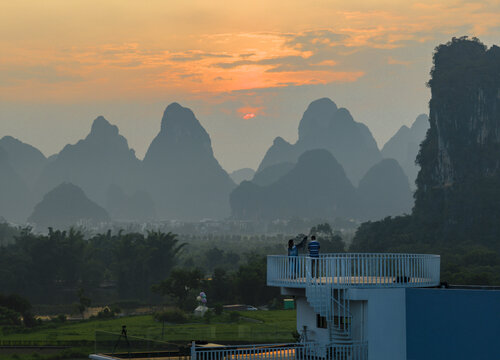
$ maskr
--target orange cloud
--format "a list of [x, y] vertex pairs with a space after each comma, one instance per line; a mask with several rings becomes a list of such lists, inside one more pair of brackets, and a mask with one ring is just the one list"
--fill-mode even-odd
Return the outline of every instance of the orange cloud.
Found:
[[387, 60], [388, 64], [395, 65], [399, 65], [408, 66], [412, 64], [412, 62], [410, 61], [405, 61], [394, 58], [390, 56], [389, 56]]
[[[34, 4], [29, 8], [13, 5], [0, 14], [0, 43], [2, 50], [0, 61], [0, 98], [9, 101], [31, 100], [44, 102], [49, 100], [68, 101], [163, 97], [167, 94], [181, 94], [185, 97], [210, 94], [215, 96], [241, 90], [340, 82], [354, 82], [366, 73], [378, 71], [376, 61], [372, 64], [364, 58], [363, 49], [379, 49], [387, 52], [384, 58], [387, 66], [412, 65], [404, 55], [404, 50], [415, 44], [468, 32], [472, 35], [498, 35], [500, 31], [500, 7], [494, 2], [467, 2], [420, 0], [416, 2], [370, 1], [349, 3], [336, 0], [313, 6], [306, 2], [292, 1], [285, 6], [272, 2], [256, 0], [251, 6], [215, 1], [206, 6], [188, 0], [181, 5], [163, 5], [159, 2], [147, 8], [124, 0], [127, 6], [103, 4], [107, 12], [120, 15], [104, 22], [99, 18], [94, 19], [97, 26], [89, 26], [89, 17], [99, 16], [90, 5], [94, 0], [72, 2], [71, 6], [54, 0], [49, 0], [46, 5]], [[299, 27], [293, 14], [301, 14], [301, 23], [314, 25]], [[258, 29], [251, 14], [260, 14]], [[347, 62], [356, 56], [359, 61]]]

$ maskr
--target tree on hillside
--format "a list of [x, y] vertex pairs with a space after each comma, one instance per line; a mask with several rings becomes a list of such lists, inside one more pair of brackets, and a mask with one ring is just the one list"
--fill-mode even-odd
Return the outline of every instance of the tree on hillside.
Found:
[[34, 317], [31, 312], [32, 307], [29, 301], [25, 298], [17, 294], [6, 295], [0, 294], [0, 324], [2, 323], [12, 325], [21, 325], [21, 316], [26, 327], [31, 327], [35, 326], [36, 322]]
[[21, 230], [20, 235], [16, 236], [15, 243], [8, 246], [5, 250], [8, 254], [8, 263], [0, 265], [0, 271], [6, 275], [6, 284], [0, 279], [2, 287], [29, 297], [33, 302], [44, 303], [60, 297], [62, 289], [72, 289], [82, 285], [83, 275], [85, 264], [85, 256], [87, 252], [87, 243], [80, 232], [70, 228], [69, 232], [50, 229], [48, 235], [34, 235], [29, 228]]
[[321, 251], [325, 253], [334, 253], [345, 252], [345, 244], [339, 232], [334, 232], [331, 227], [328, 223], [323, 223], [312, 227], [310, 231], [310, 236], [314, 235], [320, 243]]
[[78, 291], [77, 295], [79, 300], [78, 306], [78, 310], [81, 315], [83, 321], [84, 319], [84, 313], [87, 308], [90, 307], [91, 303], [91, 302], [90, 298], [86, 297], [84, 294], [84, 289], [82, 288], [81, 287]]
[[246, 263], [241, 265], [235, 275], [236, 276], [235, 280], [238, 300], [245, 304], [260, 305], [266, 304], [271, 300], [279, 295], [279, 289], [267, 286], [266, 280], [267, 276], [267, 264], [265, 256], [254, 254], [250, 254]]
[[235, 296], [234, 281], [233, 277], [227, 273], [225, 269], [219, 268], [215, 268], [213, 272], [212, 280], [210, 282], [210, 292], [211, 298], [215, 302], [225, 302], [233, 300], [234, 296]]
[[235, 268], [238, 263], [240, 259], [239, 255], [231, 251], [226, 251], [222, 250], [217, 247], [209, 248], [205, 253], [205, 267], [208, 272], [212, 272], [217, 268], [223, 268], [227, 269], [231, 268]]
[[[199, 290], [202, 284], [203, 276], [203, 272], [199, 269], [196, 268], [192, 269], [173, 269], [169, 277], [152, 287], [152, 291], [159, 294], [173, 298], [176, 306], [182, 309], [189, 310], [193, 305], [195, 297], [194, 290]], [[192, 295], [192, 299], [188, 298]]]
[[175, 260], [180, 252], [186, 245], [185, 243], [180, 244], [176, 234], [170, 233], [172, 232], [165, 233], [158, 231], [148, 231], [145, 241], [149, 257], [148, 263], [151, 276], [150, 280], [153, 284], [159, 282], [167, 276], [175, 265], [176, 261]]
[[20, 232], [20, 228], [15, 227], [11, 226], [7, 223], [0, 217], [0, 247], [5, 246], [15, 241], [15, 236], [18, 236]]
[[132, 233], [124, 234], [121, 232], [115, 236], [113, 243], [113, 262], [112, 271], [117, 284], [119, 295], [123, 298], [137, 298], [148, 299], [151, 294], [150, 290], [152, 285], [160, 281], [169, 275], [170, 271], [177, 263], [178, 254], [185, 245], [180, 243], [176, 235], [171, 233], [154, 232], [148, 232], [147, 237], [139, 233]]

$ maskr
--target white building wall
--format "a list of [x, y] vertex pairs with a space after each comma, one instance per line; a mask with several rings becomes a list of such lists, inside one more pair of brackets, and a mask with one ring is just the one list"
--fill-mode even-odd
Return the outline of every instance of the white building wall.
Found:
[[351, 329], [351, 334], [353, 341], [358, 342], [362, 342], [366, 340], [366, 336], [365, 331], [367, 331], [366, 326], [366, 317], [368, 306], [367, 301], [350, 300], [350, 312], [352, 316]]
[[[364, 321], [364, 331], [360, 332], [365, 336], [364, 340], [368, 341], [368, 358], [371, 360], [402, 360], [406, 359], [406, 309], [405, 288], [387, 288], [383, 289], [349, 289], [349, 298], [353, 300], [366, 301], [366, 310], [361, 307], [353, 309], [358, 313], [358, 317], [353, 314], [353, 329], [362, 325], [358, 322]], [[363, 312], [363, 317], [359, 316]]]
[[329, 333], [328, 329], [318, 328], [316, 326], [316, 314], [313, 309], [307, 301], [306, 298], [301, 296], [296, 298], [297, 320], [297, 330], [301, 335], [305, 325], [307, 328], [307, 336], [308, 340], [314, 341], [323, 344], [329, 343]]

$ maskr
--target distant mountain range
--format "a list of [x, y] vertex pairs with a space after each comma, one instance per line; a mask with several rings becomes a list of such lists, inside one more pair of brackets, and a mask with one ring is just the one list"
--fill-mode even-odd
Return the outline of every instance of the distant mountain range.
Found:
[[[240, 219], [258, 220], [289, 219], [296, 217], [314, 219], [354, 218], [362, 220], [373, 220], [392, 215], [398, 215], [410, 212], [412, 204], [412, 198], [407, 177], [395, 159], [386, 159], [373, 166], [361, 180], [358, 189], [353, 186], [342, 167], [328, 150], [318, 149], [304, 152], [299, 158], [297, 164], [291, 165], [291, 169], [287, 171], [291, 163], [275, 164], [256, 174], [254, 180], [242, 182], [231, 194], [230, 200], [233, 216]], [[262, 181], [257, 175], [266, 173], [266, 170], [271, 170], [275, 178], [274, 182]], [[281, 170], [286, 173], [279, 174]]]
[[304, 113], [298, 127], [298, 139], [295, 144], [291, 144], [279, 137], [274, 140], [273, 144], [268, 150], [257, 171], [258, 173], [269, 166], [284, 162], [295, 163], [301, 154], [308, 150], [317, 149], [327, 149], [344, 168], [347, 176], [356, 185], [369, 168], [381, 160], [382, 156], [370, 131], [365, 125], [354, 121], [348, 110], [344, 108], [338, 108], [334, 102], [327, 98], [322, 98], [311, 103]]
[[35, 192], [39, 199], [47, 192], [64, 182], [69, 182], [81, 188], [89, 198], [101, 206], [105, 206], [108, 190], [111, 185], [116, 185], [126, 192], [132, 192], [142, 186], [143, 180], [141, 174], [141, 162], [137, 159], [133, 150], [129, 148], [127, 140], [120, 134], [117, 127], [110, 124], [104, 117], [100, 116], [94, 120], [90, 132], [85, 139], [79, 141], [73, 145], [66, 145], [56, 158], [47, 164], [41, 173], [35, 187]]
[[358, 218], [364, 220], [377, 220], [385, 217], [410, 213], [413, 204], [413, 200], [407, 177], [396, 160], [392, 159], [384, 159], [372, 167], [361, 180], [357, 189], [360, 208]]
[[252, 180], [252, 182], [258, 185], [263, 186], [269, 185], [277, 181], [285, 175], [295, 167], [295, 163], [289, 162], [283, 162], [268, 166], [263, 169], [255, 174]]
[[[413, 204], [408, 178], [401, 166], [405, 166], [410, 176], [415, 176], [417, 169], [414, 163], [420, 142], [424, 137], [428, 121], [425, 115], [419, 116], [411, 129], [404, 127], [386, 144], [384, 157], [389, 158], [384, 160], [369, 130], [365, 125], [355, 122], [347, 109], [340, 108], [328, 98], [322, 98], [311, 103], [305, 111], [298, 128], [299, 138], [294, 145], [280, 137], [276, 138], [264, 157], [252, 181], [243, 182], [233, 192], [230, 199], [233, 217], [245, 219], [265, 219], [288, 218], [296, 216], [330, 218], [339, 217], [351, 217], [361, 220], [373, 220], [392, 215], [398, 215], [410, 212]], [[299, 173], [307, 168], [310, 170], [309, 177]], [[339, 190], [345, 197], [336, 197], [332, 194]], [[317, 204], [313, 210], [309, 207], [300, 204]], [[325, 196], [330, 202], [328, 206], [324, 204]], [[312, 151], [312, 149], [323, 149], [323, 152]], [[325, 184], [321, 178], [329, 179]], [[296, 207], [308, 210], [303, 212]]]
[[429, 119], [427, 115], [420, 114], [410, 128], [404, 125], [397, 132], [394, 136], [389, 139], [382, 149], [382, 154], [384, 158], [389, 158], [396, 159], [401, 166], [408, 177], [411, 188], [415, 189], [415, 181], [420, 167], [416, 163], [416, 158], [420, 148], [420, 145], [425, 138], [426, 133], [429, 127]]
[[94, 222], [110, 221], [107, 211], [89, 199], [85, 194], [82, 189], [75, 185], [70, 183], [62, 183], [45, 195], [41, 202], [36, 205], [28, 220], [31, 223], [35, 223], [40, 230], [49, 227], [56, 229], [65, 229], [81, 221], [88, 222]]
[[240, 184], [242, 181], [247, 180], [251, 180], [255, 174], [255, 170], [254, 170], [250, 168], [244, 168], [236, 170], [229, 174], [231, 178], [235, 184]]
[[21, 223], [25, 221], [33, 205], [32, 195], [30, 190], [23, 180], [16, 171], [10, 160], [9, 154], [0, 146], [0, 216], [8, 220]]
[[355, 189], [347, 178], [342, 167], [327, 150], [318, 149], [305, 152], [300, 156], [296, 165], [286, 174], [270, 185], [260, 186], [251, 182], [243, 182], [231, 195], [230, 200], [234, 215], [239, 218], [259, 220], [283, 218], [288, 219], [295, 217], [304, 218], [311, 218], [324, 217], [326, 213], [334, 217], [349, 217], [354, 214], [353, 201], [355, 197]]
[[137, 190], [132, 195], [128, 195], [117, 185], [114, 184], [109, 186], [107, 194], [107, 200], [105, 208], [109, 213], [112, 219], [122, 221], [128, 221], [132, 222], [152, 220], [157, 218], [156, 210], [156, 206], [148, 192]]
[[[87, 200], [105, 211], [106, 215], [98, 218], [122, 221], [139, 221], [170, 219], [194, 221], [208, 218], [221, 219], [231, 216], [239, 218], [280, 218], [292, 216], [310, 217], [315, 216], [328, 217], [337, 216], [364, 219], [371, 219], [404, 212], [411, 208], [412, 200], [403, 172], [396, 161], [382, 161], [382, 156], [396, 159], [406, 172], [413, 174], [416, 170], [412, 160], [418, 150], [419, 138], [426, 129], [426, 119], [421, 115], [411, 128], [404, 127], [386, 144], [381, 154], [367, 126], [354, 121], [347, 109], [340, 108], [330, 99], [324, 98], [312, 102], [306, 110], [299, 124], [297, 142], [292, 144], [279, 137], [275, 139], [256, 172], [249, 168], [240, 169], [228, 175], [214, 156], [210, 137], [191, 110], [176, 103], [169, 104], [163, 115], [159, 132], [152, 142], [143, 160], [138, 159], [116, 126], [100, 116], [93, 121], [89, 134], [75, 144], [68, 144], [59, 153], [47, 158], [37, 149], [9, 136], [0, 139], [0, 216], [21, 224], [30, 216], [30, 221], [41, 221], [40, 207], [57, 194], [78, 193], [75, 198]], [[68, 185], [60, 189], [61, 184], [71, 184], [74, 188], [68, 190]], [[75, 214], [85, 214], [75, 209]], [[36, 203], [38, 211], [32, 211]]]
[[0, 141], [0, 146], [6, 153], [9, 159], [9, 162], [17, 174], [30, 189], [32, 190], [40, 174], [48, 162], [46, 158], [39, 150], [32, 146], [10, 136], [4, 136]]

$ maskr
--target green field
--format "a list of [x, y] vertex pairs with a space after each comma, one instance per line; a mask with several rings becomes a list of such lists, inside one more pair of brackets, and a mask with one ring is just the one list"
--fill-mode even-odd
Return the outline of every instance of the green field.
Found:
[[[188, 342], [192, 340], [228, 342], [284, 342], [293, 341], [292, 333], [296, 328], [296, 312], [289, 310], [278, 310], [274, 311], [249, 311], [241, 313], [241, 319], [236, 323], [229, 322], [227, 315], [215, 316], [208, 324], [201, 320], [191, 320], [200, 322], [178, 324], [165, 324], [164, 330], [163, 341], [172, 342]], [[62, 342], [95, 341], [97, 331], [99, 336], [99, 331], [115, 333], [120, 333], [122, 325], [126, 325], [129, 336], [161, 340], [162, 336], [162, 323], [155, 321], [151, 315], [142, 315], [106, 320], [92, 320], [74, 323], [65, 323], [53, 328], [44, 327], [25, 333], [11, 333], [2, 335], [2, 341], [28, 341], [43, 344]]]
[[[0, 338], [0, 345], [63, 345], [71, 347], [53, 354], [37, 353], [32, 350], [20, 349], [13, 354], [10, 350], [0, 349], [0, 359], [11, 360], [53, 360], [85, 358], [92, 352], [110, 352], [117, 340], [123, 324], [126, 325], [132, 346], [137, 350], [142, 350], [144, 346], [148, 347], [153, 346], [153, 342], [144, 343], [136, 338], [142, 338], [188, 346], [191, 340], [223, 343], [266, 343], [295, 342], [292, 334], [296, 327], [296, 312], [291, 310], [277, 310], [275, 311], [251, 311], [241, 312], [241, 319], [237, 322], [230, 322], [228, 314], [213, 317], [209, 323], [205, 323], [205, 319], [191, 318], [187, 323], [179, 324], [165, 324], [162, 337], [162, 323], [154, 320], [152, 315], [132, 316], [106, 320], [91, 320], [58, 324], [48, 323], [25, 333], [4, 333]], [[120, 346], [124, 346], [122, 341]]]

